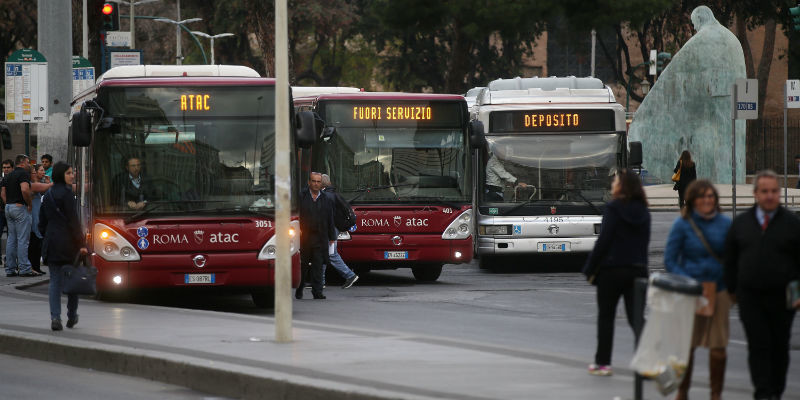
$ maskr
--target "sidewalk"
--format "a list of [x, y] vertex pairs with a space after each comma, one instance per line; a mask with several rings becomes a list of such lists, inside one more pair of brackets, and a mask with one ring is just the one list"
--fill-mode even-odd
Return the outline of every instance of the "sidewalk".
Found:
[[[609, 378], [593, 377], [586, 373], [586, 360], [570, 359], [560, 355], [518, 350], [513, 348], [434, 337], [295, 321], [293, 344], [279, 344], [274, 341], [274, 319], [266, 317], [129, 304], [103, 303], [81, 298], [79, 307], [80, 321], [76, 328], [57, 332], [50, 331], [46, 296], [17, 290], [16, 285], [43, 282], [47, 278], [31, 278], [24, 280], [0, 279], [0, 298], [3, 303], [3, 318], [0, 322], [0, 352], [31, 358], [162, 381], [218, 395], [237, 398], [330, 399], [632, 399], [632, 372], [622, 365], [616, 367], [614, 376]], [[726, 387], [725, 399], [749, 399], [750, 388]], [[692, 394], [699, 397], [708, 396], [707, 381], [694, 383]], [[645, 398], [661, 399], [652, 382], [645, 382]], [[784, 398], [800, 398], [795, 392]]]
[[[645, 192], [651, 209], [663, 209], [678, 210], [678, 195], [677, 191], [673, 190], [673, 184], [663, 184], [661, 185], [654, 185], [644, 186]], [[736, 184], [737, 200], [737, 211], [746, 209], [754, 204], [753, 189], [752, 184]], [[721, 206], [726, 209], [732, 208], [732, 184], [714, 184], [719, 193]], [[783, 197], [784, 193], [781, 187], [781, 203], [793, 209], [800, 208], [800, 189], [788, 188], [788, 202], [784, 204]]]

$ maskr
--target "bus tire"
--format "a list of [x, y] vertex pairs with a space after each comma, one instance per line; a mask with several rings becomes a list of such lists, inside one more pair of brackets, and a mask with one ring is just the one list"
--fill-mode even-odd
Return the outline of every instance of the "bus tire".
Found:
[[251, 296], [252, 300], [256, 307], [261, 308], [274, 308], [275, 291], [273, 287], [263, 288], [255, 289], [251, 292]]
[[412, 272], [416, 280], [422, 282], [431, 282], [435, 281], [440, 277], [442, 270], [442, 265], [425, 265], [427, 266], [412, 267]]
[[479, 259], [479, 268], [485, 270], [492, 270], [494, 267], [494, 263], [496, 262], [496, 258], [492, 256], [488, 255], [481, 255]]
[[130, 292], [126, 290], [101, 290], [97, 289], [93, 299], [104, 302], [127, 302], [130, 296]]

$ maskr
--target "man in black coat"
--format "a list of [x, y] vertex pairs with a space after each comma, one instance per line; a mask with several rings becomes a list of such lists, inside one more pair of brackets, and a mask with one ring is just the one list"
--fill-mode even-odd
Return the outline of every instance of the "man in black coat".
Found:
[[323, 264], [329, 264], [329, 246], [332, 246], [337, 237], [334, 224], [334, 201], [322, 191], [322, 174], [313, 171], [309, 176], [308, 189], [303, 190], [300, 195], [299, 202], [300, 241], [301, 263], [301, 281], [295, 293], [296, 299], [301, 299], [303, 295], [303, 290], [310, 277], [311, 288], [314, 299], [326, 299], [323, 294], [322, 273]]
[[144, 208], [148, 200], [152, 200], [151, 195], [153, 188], [149, 181], [143, 177], [142, 170], [142, 161], [136, 157], [129, 157], [126, 162], [124, 171], [116, 176], [112, 184], [113, 198], [117, 201], [116, 205], [122, 205], [124, 209], [136, 210], [140, 210]]
[[800, 277], [800, 218], [780, 205], [780, 187], [777, 175], [772, 171], [760, 171], [755, 178], [754, 189], [756, 205], [734, 219], [726, 240], [725, 257], [725, 277], [728, 290], [738, 300], [740, 316], [748, 342], [748, 362], [752, 382], [755, 388], [754, 399], [780, 399], [785, 388], [789, 361], [791, 330], [795, 309], [787, 308], [785, 291], [788, 283]]

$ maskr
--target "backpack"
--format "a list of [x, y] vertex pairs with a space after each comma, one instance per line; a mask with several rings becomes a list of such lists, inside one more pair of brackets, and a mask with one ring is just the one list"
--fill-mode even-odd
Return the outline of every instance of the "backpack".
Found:
[[357, 221], [357, 218], [353, 210], [344, 198], [336, 192], [329, 192], [333, 195], [335, 204], [334, 215], [334, 224], [337, 230], [341, 231], [347, 231], [355, 225]]

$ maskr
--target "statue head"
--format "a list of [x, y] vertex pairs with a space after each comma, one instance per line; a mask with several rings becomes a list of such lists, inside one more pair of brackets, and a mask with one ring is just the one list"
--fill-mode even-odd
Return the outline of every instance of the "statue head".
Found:
[[698, 6], [692, 11], [691, 16], [691, 20], [693, 24], [695, 31], [698, 32], [703, 28], [716, 21], [712, 11], [706, 6]]

